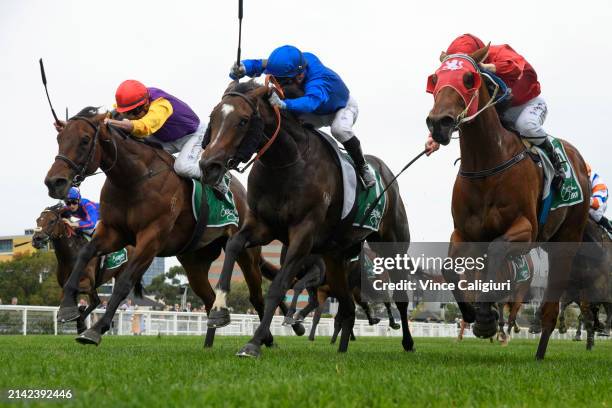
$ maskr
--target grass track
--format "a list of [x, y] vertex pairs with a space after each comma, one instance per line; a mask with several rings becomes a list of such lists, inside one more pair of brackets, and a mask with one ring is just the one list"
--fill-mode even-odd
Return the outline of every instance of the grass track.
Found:
[[[218, 337], [213, 350], [203, 350], [201, 337], [105, 337], [99, 348], [79, 345], [68, 336], [0, 336], [0, 389], [17, 388], [71, 388], [76, 396], [70, 403], [36, 402], [28, 406], [79, 406], [95, 408], [133, 406], [161, 407], [212, 406], [268, 407], [283, 406], [293, 407], [342, 406], [362, 407], [379, 406], [573, 406], [610, 407], [612, 403], [612, 341], [599, 341], [592, 352], [586, 352], [583, 342], [551, 341], [545, 362], [534, 362], [536, 341], [514, 340], [505, 348], [480, 340], [468, 339], [458, 344], [452, 339], [416, 338], [417, 353], [401, 353], [399, 339], [379, 338], [360, 338], [351, 344], [349, 353], [341, 356], [328, 343], [330, 338], [320, 337], [312, 344], [304, 338], [278, 337], [278, 349], [265, 349], [260, 360], [242, 360], [233, 355], [247, 339], [243, 337]], [[14, 407], [21, 404], [4, 400], [4, 405]]]

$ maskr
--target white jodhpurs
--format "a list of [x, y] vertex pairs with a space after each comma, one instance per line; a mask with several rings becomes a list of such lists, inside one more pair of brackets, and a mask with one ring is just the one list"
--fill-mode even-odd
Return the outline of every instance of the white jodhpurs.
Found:
[[201, 124], [194, 133], [183, 137], [174, 141], [168, 142], [161, 141], [154, 136], [149, 137], [150, 141], [160, 144], [167, 153], [174, 154], [179, 153], [175, 160], [174, 169], [177, 174], [183, 177], [197, 179], [201, 179], [201, 170], [199, 166], [199, 160], [203, 150], [201, 146], [206, 129], [205, 125]]
[[299, 115], [300, 119], [316, 128], [330, 126], [332, 135], [338, 142], [343, 143], [355, 136], [352, 128], [357, 119], [359, 111], [357, 101], [350, 95], [347, 104], [345, 107], [332, 114], [327, 115], [305, 114]]
[[547, 115], [547, 105], [545, 101], [542, 97], [538, 96], [522, 105], [512, 107], [506, 110], [503, 115], [504, 120], [513, 124], [514, 128], [518, 131], [521, 136], [533, 144], [538, 145], [545, 141], [547, 135], [546, 131], [542, 128]]

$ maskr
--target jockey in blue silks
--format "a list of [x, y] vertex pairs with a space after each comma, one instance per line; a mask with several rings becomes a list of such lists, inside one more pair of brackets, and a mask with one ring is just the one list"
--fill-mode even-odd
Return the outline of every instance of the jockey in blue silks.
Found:
[[273, 50], [268, 59], [248, 59], [232, 66], [230, 73], [231, 79], [237, 79], [244, 76], [257, 77], [263, 73], [272, 75], [282, 83], [292, 82], [300, 86], [305, 93], [302, 97], [282, 100], [274, 92], [269, 99], [271, 104], [295, 113], [301, 120], [312, 125], [316, 128], [330, 126], [333, 137], [342, 144], [352, 159], [366, 187], [369, 188], [375, 184], [374, 174], [366, 163], [361, 149], [360, 142], [353, 132], [353, 126], [358, 116], [358, 105], [339, 75], [332, 70], [324, 66], [314, 54], [306, 52], [302, 53], [297, 47], [286, 45]]
[[63, 221], [77, 231], [89, 236], [92, 235], [99, 219], [99, 204], [96, 203], [81, 197], [79, 190], [75, 187], [71, 187], [65, 200], [66, 207], [65, 208], [64, 214], [70, 217], [75, 217], [80, 220], [77, 222], [73, 222], [68, 218], [63, 218]]

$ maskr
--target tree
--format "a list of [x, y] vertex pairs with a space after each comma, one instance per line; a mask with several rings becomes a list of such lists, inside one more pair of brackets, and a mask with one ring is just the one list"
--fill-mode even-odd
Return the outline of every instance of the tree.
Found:
[[246, 313], [248, 309], [253, 309], [249, 299], [250, 297], [248, 287], [245, 281], [241, 282], [232, 282], [231, 289], [228, 295], [227, 303], [228, 307], [230, 307], [234, 313]]
[[18, 297], [19, 304], [40, 305], [58, 305], [60, 301], [61, 291], [56, 279], [57, 263], [54, 253], [42, 251], [38, 251], [31, 254], [20, 254], [15, 256], [13, 260], [6, 262], [0, 263], [0, 297], [4, 302], [8, 303], [12, 297]]

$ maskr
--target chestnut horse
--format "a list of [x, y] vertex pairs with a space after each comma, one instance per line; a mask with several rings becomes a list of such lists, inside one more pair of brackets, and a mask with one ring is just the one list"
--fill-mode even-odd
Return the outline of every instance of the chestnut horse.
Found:
[[[63, 287], [75, 264], [78, 252], [87, 243], [87, 239], [82, 235], [77, 233], [69, 226], [62, 221], [65, 207], [62, 203], [45, 208], [36, 220], [37, 226], [32, 237], [32, 244], [34, 248], [41, 249], [51, 241], [57, 261], [57, 279], [59, 286]], [[89, 299], [88, 307], [80, 312], [80, 316], [76, 321], [78, 334], [86, 330], [84, 319], [101, 303], [96, 289], [103, 284], [118, 276], [125, 267], [125, 263], [113, 269], [100, 269], [100, 258], [96, 257], [86, 266], [85, 273], [79, 283], [79, 293], [88, 295]], [[139, 281], [136, 287], [136, 292], [142, 292]], [[128, 259], [132, 248], [128, 247]], [[96, 277], [101, 273], [98, 280]]]
[[[89, 344], [99, 344], [103, 333], [108, 330], [118, 306], [138, 282], [155, 257], [177, 256], [185, 270], [192, 289], [203, 301], [208, 312], [216, 298], [208, 279], [208, 272], [211, 264], [219, 255], [227, 239], [239, 229], [233, 225], [206, 228], [194, 249], [182, 252], [191, 238], [195, 225], [191, 202], [192, 182], [177, 175], [173, 170], [174, 158], [164, 151], [131, 138], [103, 124], [106, 114], [99, 114], [97, 109], [89, 107], [84, 109], [69, 121], [57, 137], [59, 152], [45, 179], [51, 197], [64, 198], [74, 179], [78, 181], [102, 168], [107, 177], [100, 195], [101, 220], [92, 239], [79, 253], [73, 271], [64, 286], [64, 297], [57, 316], [59, 321], [71, 321], [79, 317], [76, 301], [78, 284], [86, 266], [92, 258], [113, 252], [129, 245], [134, 246], [133, 253], [117, 282], [104, 315], [95, 325], [77, 337], [77, 341]], [[259, 315], [263, 316], [264, 306], [261, 288], [263, 269], [271, 278], [277, 271], [260, 257], [260, 247], [238, 252], [237, 257], [250, 291], [250, 299]], [[230, 184], [241, 222], [246, 217], [246, 193], [239, 181], [235, 180]], [[268, 331], [264, 336], [266, 345], [272, 345], [272, 337]], [[214, 328], [207, 333], [207, 345], [211, 346]]]
[[[247, 143], [255, 146], [246, 154], [247, 158], [262, 147], [266, 141], [256, 139], [279, 128], [278, 136], [254, 165], [249, 175], [247, 197], [249, 208], [246, 219], [239, 232], [228, 241], [222, 274], [217, 289], [217, 299], [223, 299], [229, 289], [227, 277], [231, 273], [237, 254], [246, 247], [265, 244], [277, 238], [288, 248], [280, 271], [268, 290], [264, 317], [254, 335], [240, 351], [239, 356], [259, 356], [261, 343], [269, 329], [276, 304], [282, 300], [296, 277], [300, 278], [319, 254], [325, 260], [326, 278], [339, 301], [339, 317], [342, 323], [342, 333], [338, 351], [347, 352], [349, 336], [355, 320], [355, 306], [347, 282], [347, 271], [351, 257], [357, 254], [363, 240], [405, 243], [406, 252], [409, 240], [408, 222], [397, 184], [388, 189], [387, 203], [378, 232], [352, 226], [352, 220], [341, 221], [343, 195], [342, 178], [333, 153], [318, 134], [305, 127], [290, 113], [276, 114], [268, 102], [269, 88], [251, 81], [230, 86], [210, 115], [210, 142], [205, 149], [200, 162], [204, 183], [215, 184], [226, 170], [238, 165], [237, 155]], [[402, 344], [405, 350], [413, 351], [413, 342], [407, 323], [407, 302], [397, 302], [402, 320], [403, 336]], [[380, 172], [386, 184], [394, 175], [380, 159], [368, 155], [367, 161]], [[219, 316], [227, 316], [225, 304], [215, 302], [211, 316], [219, 311]]]
[[[489, 242], [488, 275], [494, 276], [504, 257], [509, 254], [511, 243], [556, 242], [581, 242], [589, 205], [588, 199], [571, 207], [563, 207], [551, 212], [546, 223], [539, 226], [538, 215], [544, 182], [542, 170], [524, 153], [525, 147], [519, 137], [503, 127], [492, 104], [478, 65], [488, 53], [488, 46], [469, 55], [452, 55], [447, 57], [444, 80], [439, 83], [437, 75], [430, 76], [430, 86], [434, 88], [434, 105], [427, 118], [427, 125], [435, 141], [447, 146], [454, 131], [460, 130], [461, 170], [455, 182], [452, 200], [452, 213], [454, 225], [449, 252], [450, 257], [461, 257], [461, 242]], [[550, 258], [550, 269], [542, 318], [543, 329], [536, 354], [537, 359], [544, 358], [549, 338], [555, 327], [559, 308], [558, 301], [567, 284], [576, 250], [569, 250]], [[491, 308], [492, 302], [476, 298], [474, 305], [457, 289], [454, 294], [466, 322], [475, 322], [474, 333], [483, 338], [495, 335], [497, 315]], [[590, 190], [585, 163], [576, 148], [563, 140], [564, 146], [584, 194]], [[456, 283], [457, 274], [445, 270], [445, 279]], [[458, 88], [468, 89], [468, 97], [460, 95]]]

